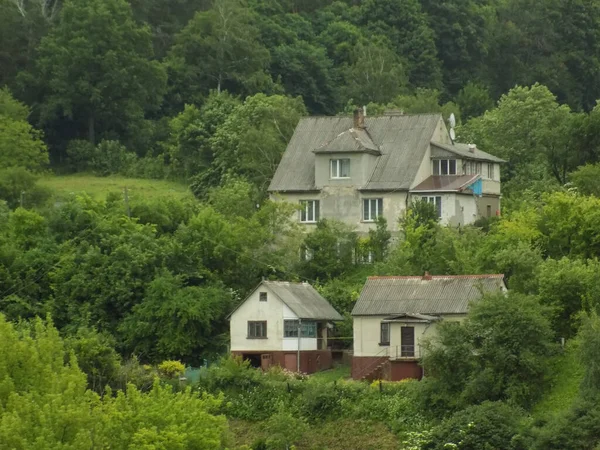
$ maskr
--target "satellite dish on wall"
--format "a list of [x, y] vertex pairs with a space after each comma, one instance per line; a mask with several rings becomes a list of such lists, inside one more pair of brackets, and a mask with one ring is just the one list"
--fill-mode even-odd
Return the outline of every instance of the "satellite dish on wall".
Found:
[[450, 138], [453, 145], [456, 138], [454, 127], [456, 126], [456, 119], [454, 113], [451, 113], [448, 120], [449, 126], [450, 126], [449, 133]]

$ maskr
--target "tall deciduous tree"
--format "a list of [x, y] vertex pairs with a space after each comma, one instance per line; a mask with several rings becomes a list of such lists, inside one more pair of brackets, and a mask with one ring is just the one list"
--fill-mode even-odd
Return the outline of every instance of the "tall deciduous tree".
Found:
[[41, 122], [47, 125], [67, 117], [76, 127], [78, 134], [87, 136], [94, 143], [97, 134], [111, 133], [126, 137], [128, 129], [132, 124], [144, 120], [145, 114], [159, 106], [166, 87], [166, 73], [159, 63], [151, 60], [153, 56], [150, 32], [147, 27], [138, 25], [133, 19], [130, 5], [124, 0], [67, 0], [64, 4], [60, 16], [60, 21], [42, 41], [38, 51], [36, 76], [43, 86], [44, 94], [41, 100]]
[[20, 167], [35, 171], [40, 170], [48, 161], [48, 154], [46, 146], [42, 139], [42, 133], [31, 126], [27, 121], [29, 113], [29, 108], [14, 99], [7, 89], [1, 89], [0, 94], [0, 165], [3, 169], [15, 167]]
[[[267, 96], [263, 94], [258, 94], [247, 98], [244, 104], [235, 109], [223, 124], [217, 130], [210, 141], [215, 155], [213, 169], [219, 180], [226, 174], [242, 176], [249, 180], [263, 193], [266, 189], [275, 171], [288, 142], [299, 120], [307, 112], [301, 98], [291, 98], [277, 95], [273, 96]], [[209, 186], [196, 186], [200, 192]]]
[[483, 116], [469, 121], [459, 132], [461, 139], [474, 142], [484, 150], [508, 160], [505, 172], [507, 179], [520, 175], [539, 178], [545, 172], [553, 177], [560, 183], [564, 183], [569, 172], [579, 165], [580, 153], [574, 133], [581, 119], [579, 115], [573, 114], [568, 106], [558, 104], [555, 96], [543, 85], [535, 84], [530, 87], [515, 87], [500, 99], [497, 108], [486, 112]]
[[269, 51], [258, 41], [259, 31], [253, 24], [254, 16], [243, 0], [215, 0], [211, 9], [197, 13], [177, 36], [168, 57], [167, 62], [171, 80], [171, 101], [175, 106], [185, 102], [199, 104], [212, 88], [220, 91], [226, 89], [234, 93], [254, 92], [270, 85], [270, 81], [264, 71], [269, 61]]
[[523, 407], [531, 407], [541, 394], [548, 368], [547, 357], [551, 354], [553, 334], [543, 309], [535, 298], [512, 293], [508, 295], [500, 294], [486, 297], [472, 306], [467, 319], [463, 324], [447, 323], [439, 327], [438, 337], [426, 344], [424, 367], [430, 378], [438, 381], [439, 399], [445, 396], [448, 402], [455, 405], [479, 403], [486, 400], [504, 400]]
[[396, 52], [408, 62], [407, 69], [410, 83], [414, 86], [440, 89], [441, 85], [441, 67], [436, 50], [433, 32], [427, 22], [427, 16], [423, 11], [418, 0], [366, 0], [360, 7], [361, 22], [370, 32], [387, 36], [392, 43]]
[[346, 98], [363, 105], [371, 102], [380, 103], [387, 103], [399, 94], [401, 90], [407, 86], [406, 65], [389, 46], [385, 39], [371, 42], [358, 44], [352, 52], [349, 66], [345, 72], [346, 84]]

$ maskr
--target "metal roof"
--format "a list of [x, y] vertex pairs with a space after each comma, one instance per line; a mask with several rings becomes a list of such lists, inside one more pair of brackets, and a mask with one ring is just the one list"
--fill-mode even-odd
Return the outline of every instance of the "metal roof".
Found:
[[507, 162], [502, 159], [485, 152], [477, 148], [471, 151], [468, 144], [459, 143], [449, 144], [445, 144], [431, 141], [431, 145], [433, 146], [452, 153], [467, 159], [478, 160], [502, 163]]
[[444, 192], [460, 192], [467, 188], [478, 179], [481, 177], [477, 174], [473, 175], [467, 175], [451, 176], [447, 175], [439, 176], [430, 176], [421, 183], [412, 189], [411, 192], [419, 191], [424, 192], [433, 192], [437, 191]]
[[[361, 190], [408, 190], [416, 175], [438, 124], [442, 120], [440, 114], [424, 114], [422, 115], [406, 115], [374, 116], [365, 118], [365, 127], [373, 143], [381, 153], [371, 178]], [[315, 156], [312, 151], [331, 142], [341, 134], [353, 128], [353, 117], [307, 117], [300, 120], [283, 156], [269, 187], [269, 191], [303, 191], [316, 190], [315, 181]]]
[[323, 297], [308, 283], [297, 283], [277, 281], [263, 281], [262, 284], [266, 286], [278, 297], [301, 319], [341, 321], [343, 318], [331, 305], [327, 300]]
[[339, 134], [331, 141], [326, 143], [313, 151], [315, 153], [337, 153], [360, 152], [365, 152], [377, 155], [382, 154], [376, 144], [372, 141], [371, 137], [366, 129], [358, 128], [352, 128]]
[[504, 275], [498, 274], [483, 275], [434, 276], [369, 277], [366, 282], [352, 312], [353, 316], [417, 314], [428, 315], [453, 314], [467, 314], [470, 302], [480, 299], [483, 293], [501, 292], [506, 290], [504, 282]]

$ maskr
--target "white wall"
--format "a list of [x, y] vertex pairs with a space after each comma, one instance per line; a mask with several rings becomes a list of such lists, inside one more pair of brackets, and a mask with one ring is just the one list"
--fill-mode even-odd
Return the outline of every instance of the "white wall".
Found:
[[[265, 286], [261, 285], [232, 315], [230, 319], [230, 325], [231, 351], [277, 351], [283, 349], [283, 328], [284, 308], [287, 309], [286, 313], [289, 318], [296, 318], [296, 316], [289, 316], [291, 310]], [[267, 339], [248, 339], [247, 334], [248, 328], [247, 321], [263, 321], [267, 321]], [[263, 302], [259, 301], [259, 292], [267, 292], [267, 301]]]
[[[317, 338], [301, 338], [300, 346], [300, 350], [304, 351], [305, 350], [317, 350]], [[283, 350], [288, 351], [298, 351], [298, 338], [283, 338]]]
[[[390, 346], [379, 346], [380, 334], [380, 325], [382, 320], [390, 316], [354, 316], [353, 321], [354, 349], [354, 356], [394, 356], [396, 352], [396, 347], [401, 345], [401, 326], [411, 326], [415, 328], [415, 351], [418, 352], [418, 348], [421, 341], [426, 338], [430, 338], [436, 336], [436, 328], [439, 322], [435, 322], [430, 324], [405, 322], [406, 323], [397, 322], [391, 323], [390, 334]], [[462, 321], [467, 315], [444, 316], [443, 321]]]

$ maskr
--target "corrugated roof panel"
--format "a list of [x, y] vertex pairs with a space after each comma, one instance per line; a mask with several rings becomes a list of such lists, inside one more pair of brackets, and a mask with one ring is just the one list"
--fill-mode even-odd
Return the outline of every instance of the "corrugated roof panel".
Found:
[[450, 145], [436, 142], [431, 142], [432, 146], [445, 150], [463, 157], [469, 159], [488, 161], [502, 163], [507, 161], [502, 159], [476, 148], [471, 152], [468, 144], [456, 143]]
[[328, 301], [324, 298], [308, 283], [297, 283], [274, 281], [262, 281], [270, 289], [301, 319], [326, 320], [339, 321], [343, 320], [342, 316], [334, 309]]
[[[423, 115], [402, 115], [366, 117], [365, 124], [368, 134], [381, 153], [371, 179], [362, 189], [370, 190], [408, 189], [416, 174], [441, 116], [437, 114], [425, 114]], [[269, 187], [269, 191], [294, 191], [315, 190], [315, 157], [312, 151], [332, 141], [339, 135], [352, 128], [354, 120], [350, 117], [307, 117], [301, 119], [290, 141]]]
[[460, 191], [469, 186], [479, 178], [479, 175], [460, 175], [456, 176], [450, 175], [444, 175], [442, 176], [430, 176], [421, 183], [412, 189], [411, 192], [420, 191], [426, 192], [443, 191], [445, 192], [450, 191]]
[[505, 290], [503, 275], [479, 275], [475, 276], [448, 276], [416, 277], [369, 277], [353, 310], [351, 315], [381, 315], [404, 314], [464, 314], [468, 311], [469, 303], [481, 298], [483, 293], [500, 292]]

